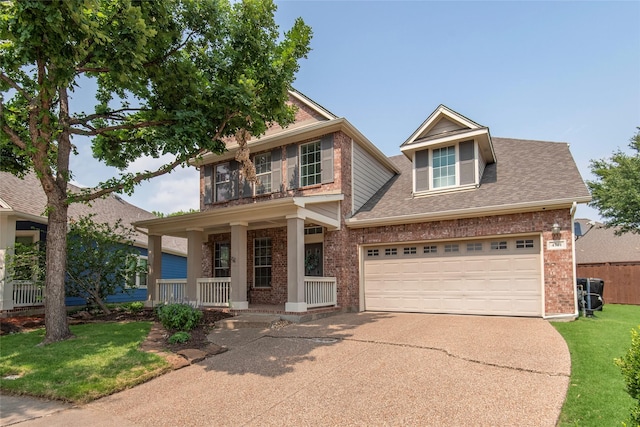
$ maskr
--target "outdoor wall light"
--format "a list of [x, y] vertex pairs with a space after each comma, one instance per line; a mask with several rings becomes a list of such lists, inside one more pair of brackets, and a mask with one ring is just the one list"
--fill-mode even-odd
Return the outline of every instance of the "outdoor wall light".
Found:
[[557, 222], [552, 225], [551, 231], [553, 235], [559, 235], [561, 230], [560, 226]]

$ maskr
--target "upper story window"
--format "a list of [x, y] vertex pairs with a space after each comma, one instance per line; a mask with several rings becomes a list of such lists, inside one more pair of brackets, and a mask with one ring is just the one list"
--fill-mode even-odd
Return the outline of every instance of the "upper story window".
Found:
[[473, 185], [479, 183], [478, 169], [482, 170], [484, 164], [476, 153], [476, 143], [472, 140], [468, 140], [449, 145], [436, 148], [425, 148], [414, 153], [414, 192], [418, 193], [430, 191], [446, 191], [460, 187]]
[[334, 182], [334, 169], [333, 165], [334, 157], [334, 134], [329, 134], [324, 136], [319, 140], [307, 143], [299, 144], [291, 144], [286, 147], [286, 171], [284, 171], [285, 181], [283, 185], [286, 190], [291, 190], [303, 187], [321, 184], [326, 184]]
[[271, 152], [264, 153], [254, 156], [254, 163], [256, 170], [255, 195], [270, 193], [272, 190], [272, 165]]
[[321, 144], [319, 140], [311, 143], [304, 144], [300, 146], [300, 184], [302, 187], [321, 183]]
[[230, 163], [223, 163], [215, 166], [215, 201], [219, 202], [226, 201], [231, 199], [231, 178]]
[[456, 146], [450, 146], [448, 147], [439, 148], [433, 150], [433, 159], [432, 170], [433, 188], [449, 187], [450, 186], [456, 185]]

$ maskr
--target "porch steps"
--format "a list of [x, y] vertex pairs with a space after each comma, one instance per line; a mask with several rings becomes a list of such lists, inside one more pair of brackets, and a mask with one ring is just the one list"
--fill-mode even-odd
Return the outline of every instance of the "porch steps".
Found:
[[267, 329], [271, 327], [274, 322], [281, 320], [281, 316], [269, 314], [260, 314], [253, 313], [249, 314], [242, 314], [229, 318], [218, 321], [215, 323], [216, 327], [223, 329], [235, 329], [246, 328]]

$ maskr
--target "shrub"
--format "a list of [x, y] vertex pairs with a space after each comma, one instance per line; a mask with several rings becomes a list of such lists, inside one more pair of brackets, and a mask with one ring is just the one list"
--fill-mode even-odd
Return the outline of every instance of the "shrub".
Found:
[[[631, 332], [632, 339], [631, 346], [626, 354], [621, 358], [615, 360], [616, 365], [619, 366], [625, 379], [627, 391], [631, 397], [637, 401], [635, 405], [631, 410], [631, 420], [633, 424], [640, 426], [640, 333], [633, 329]], [[637, 329], [640, 330], [640, 325]]]
[[203, 316], [203, 313], [199, 310], [194, 308], [187, 304], [174, 303], [157, 307], [157, 313], [160, 321], [165, 329], [179, 331], [188, 331], [194, 329], [199, 323]]
[[191, 336], [188, 332], [182, 331], [181, 331], [172, 335], [168, 340], [169, 343], [173, 344], [186, 342], [190, 340]]
[[142, 311], [144, 307], [144, 303], [140, 301], [136, 301], [128, 304], [127, 307], [130, 312], [134, 314], [136, 314]]

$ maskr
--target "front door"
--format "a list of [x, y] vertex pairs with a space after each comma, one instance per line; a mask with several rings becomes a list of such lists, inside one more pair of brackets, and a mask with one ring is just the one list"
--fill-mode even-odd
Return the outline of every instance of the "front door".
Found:
[[305, 276], [323, 276], [323, 243], [311, 243], [309, 244], [305, 244], [305, 256], [304, 260], [305, 270]]

